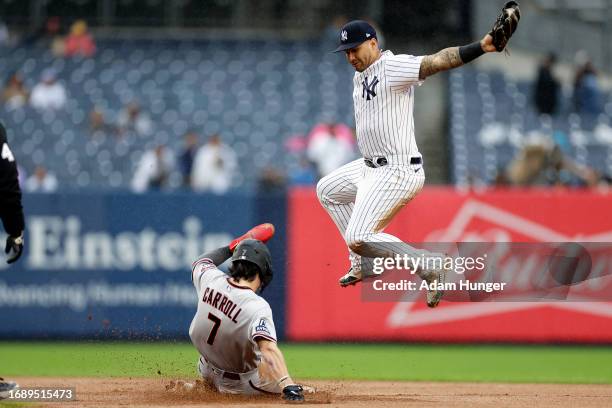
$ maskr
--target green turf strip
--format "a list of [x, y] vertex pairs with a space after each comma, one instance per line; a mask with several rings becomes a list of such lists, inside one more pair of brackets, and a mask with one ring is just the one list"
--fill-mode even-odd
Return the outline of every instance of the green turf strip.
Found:
[[[338, 379], [436, 381], [596, 383], [612, 383], [612, 347], [485, 346], [407, 345], [396, 344], [374, 345], [352, 344], [280, 344], [293, 377], [304, 379]], [[16, 376], [83, 376], [194, 377], [197, 354], [193, 347], [186, 343], [31, 343], [0, 342], [0, 375], [7, 377]]]

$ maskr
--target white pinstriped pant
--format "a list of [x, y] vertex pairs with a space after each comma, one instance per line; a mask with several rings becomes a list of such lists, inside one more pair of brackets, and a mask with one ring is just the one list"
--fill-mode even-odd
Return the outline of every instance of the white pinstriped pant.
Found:
[[363, 159], [357, 159], [337, 169], [320, 180], [317, 185], [317, 193], [319, 200], [337, 226], [349, 248], [352, 267], [362, 271], [366, 277], [371, 275], [371, 261], [366, 258], [391, 257], [397, 254], [420, 255], [427, 251], [416, 249], [402, 242], [399, 238], [383, 232], [397, 212], [421, 191], [426, 180], [422, 164], [408, 165], [388, 165], [376, 168], [366, 166]]

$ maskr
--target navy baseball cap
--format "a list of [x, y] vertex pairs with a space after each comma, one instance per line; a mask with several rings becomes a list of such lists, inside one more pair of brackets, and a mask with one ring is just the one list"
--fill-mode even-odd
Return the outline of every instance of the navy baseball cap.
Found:
[[362, 43], [373, 38], [377, 38], [375, 29], [367, 22], [362, 20], [353, 20], [343, 26], [339, 34], [339, 46], [332, 52], [338, 52], [357, 47]]

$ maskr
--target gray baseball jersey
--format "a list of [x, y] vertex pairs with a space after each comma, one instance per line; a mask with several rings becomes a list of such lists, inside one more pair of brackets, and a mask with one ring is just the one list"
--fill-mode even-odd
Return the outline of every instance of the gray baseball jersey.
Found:
[[353, 98], [356, 124], [357, 142], [362, 155], [367, 158], [384, 157], [388, 158], [399, 156], [394, 160], [395, 164], [410, 164], [410, 157], [420, 156], [416, 142], [413, 116], [414, 98], [414, 85], [423, 83], [419, 78], [419, 74], [422, 57], [418, 57], [410, 55], [395, 55], [390, 51], [384, 51], [379, 59], [362, 72], [356, 72], [353, 79], [354, 87]]
[[201, 258], [192, 264], [192, 280], [198, 295], [197, 311], [190, 326], [189, 333], [192, 342], [202, 356], [213, 366], [225, 371], [236, 373], [243, 373], [256, 369], [259, 363], [260, 354], [256, 341], [259, 338], [276, 341], [276, 335], [271, 308], [265, 299], [259, 296], [250, 288], [237, 285], [229, 280], [228, 275], [221, 271], [208, 258]]

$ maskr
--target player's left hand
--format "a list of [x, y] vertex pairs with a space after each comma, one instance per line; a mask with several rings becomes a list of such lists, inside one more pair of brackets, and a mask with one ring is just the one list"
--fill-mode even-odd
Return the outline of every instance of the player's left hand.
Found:
[[6, 242], [5, 253], [8, 254], [7, 263], [11, 264], [17, 261], [20, 257], [23, 251], [24, 242], [23, 238], [23, 234], [19, 235], [21, 236], [16, 237], [8, 236]]
[[275, 228], [273, 224], [269, 223], [263, 223], [252, 228], [246, 233], [240, 237], [233, 240], [229, 245], [230, 251], [234, 252], [233, 251], [239, 243], [246, 239], [255, 239], [265, 243], [272, 238], [275, 232]]
[[493, 43], [493, 38], [490, 34], [486, 34], [480, 42], [481, 47], [484, 52], [493, 52], [497, 51], [495, 46]]

